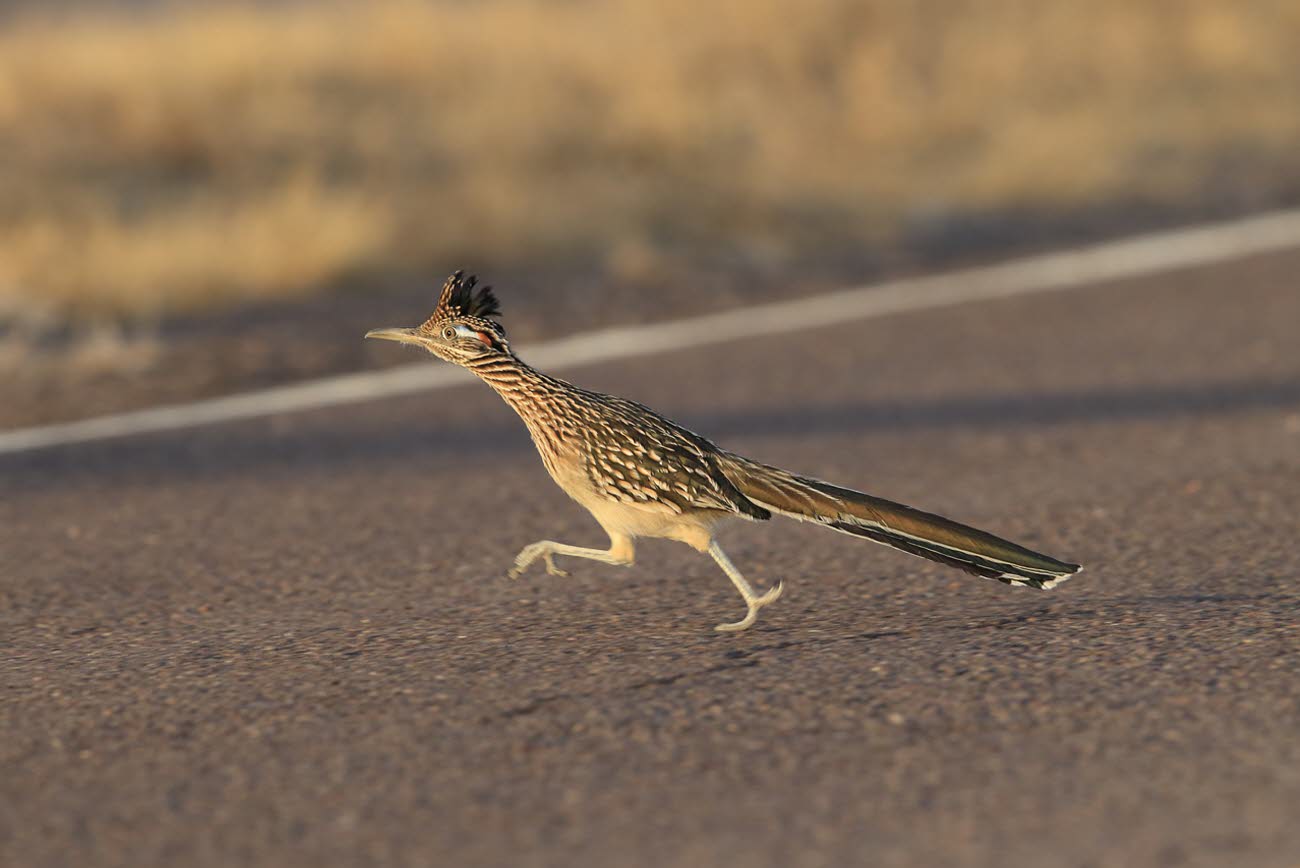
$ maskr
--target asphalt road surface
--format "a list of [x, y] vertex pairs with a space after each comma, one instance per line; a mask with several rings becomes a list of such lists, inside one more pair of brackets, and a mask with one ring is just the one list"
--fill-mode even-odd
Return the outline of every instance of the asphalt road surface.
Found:
[[632, 570], [573, 561], [570, 577], [503, 577], [516, 550], [539, 537], [602, 545], [598, 526], [549, 482], [519, 421], [481, 385], [333, 410], [0, 458], [0, 862], [7, 866], [99, 865], [802, 866], [1300, 866], [1300, 331], [1299, 252], [1054, 295], [972, 304], [787, 335], [570, 372], [578, 383], [640, 399], [737, 452], [950, 515], [1087, 566], [1055, 592], [1006, 588], [844, 536], [788, 522], [724, 529], [723, 546], [759, 586], [785, 578], [787, 594], [745, 635], [718, 635], [712, 625], [744, 614], [731, 585], [708, 559], [672, 542], [644, 542]]

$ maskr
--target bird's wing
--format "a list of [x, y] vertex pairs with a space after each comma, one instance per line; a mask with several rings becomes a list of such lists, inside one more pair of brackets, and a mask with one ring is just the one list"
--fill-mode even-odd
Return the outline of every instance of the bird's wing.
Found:
[[720, 469], [715, 459], [718, 449], [703, 438], [633, 402], [618, 400], [611, 405], [598, 423], [601, 431], [589, 447], [587, 459], [590, 478], [607, 495], [622, 502], [650, 505], [659, 504], [678, 513], [702, 509], [736, 513], [753, 519], [764, 520], [770, 518], [770, 512], [746, 498]]

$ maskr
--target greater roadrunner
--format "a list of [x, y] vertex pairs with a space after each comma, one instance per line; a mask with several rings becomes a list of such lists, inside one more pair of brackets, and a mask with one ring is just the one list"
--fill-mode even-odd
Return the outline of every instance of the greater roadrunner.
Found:
[[390, 328], [368, 331], [366, 337], [412, 344], [473, 372], [504, 399], [524, 421], [551, 477], [572, 498], [589, 510], [611, 539], [608, 550], [579, 547], [545, 539], [521, 549], [509, 574], [514, 579], [540, 557], [551, 575], [566, 575], [554, 563], [555, 554], [629, 566], [634, 562], [634, 540], [639, 537], [677, 539], [711, 556], [735, 585], [748, 607], [744, 619], [716, 626], [719, 631], [741, 631], [753, 624], [760, 609], [781, 597], [783, 582], [759, 595], [717, 544], [712, 531], [721, 520], [733, 517], [766, 521], [775, 513], [865, 538], [1005, 584], [1050, 589], [1081, 569], [1079, 565], [1061, 561], [940, 516], [785, 471], [733, 454], [633, 401], [585, 390], [533, 369], [512, 351], [502, 326], [494, 320], [501, 312], [492, 290], [458, 271], [445, 282], [434, 313], [418, 328]]

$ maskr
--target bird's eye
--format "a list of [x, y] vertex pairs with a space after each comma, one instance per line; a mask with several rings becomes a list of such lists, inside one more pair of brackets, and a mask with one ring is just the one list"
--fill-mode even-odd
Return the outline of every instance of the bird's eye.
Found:
[[450, 326], [443, 329], [442, 336], [445, 340], [451, 341], [457, 337], [457, 330]]

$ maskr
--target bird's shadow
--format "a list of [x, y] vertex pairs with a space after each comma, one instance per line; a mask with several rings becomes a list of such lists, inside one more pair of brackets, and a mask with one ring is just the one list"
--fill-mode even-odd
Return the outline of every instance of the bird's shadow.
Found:
[[[1164, 595], [1128, 595], [1105, 598], [1104, 603], [1042, 605], [1001, 616], [968, 620], [943, 619], [894, 629], [855, 630], [809, 634], [799, 625], [775, 627], [770, 624], [751, 632], [712, 637], [712, 641], [730, 646], [708, 664], [582, 691], [561, 691], [539, 694], [484, 717], [483, 723], [531, 716], [563, 702], [588, 701], [596, 697], [674, 684], [687, 680], [763, 666], [783, 666], [786, 653], [809, 652], [819, 654], [843, 645], [866, 645], [895, 639], [924, 638], [939, 635], [1040, 628], [1058, 629], [1063, 623], [1109, 622], [1123, 615], [1148, 615], [1184, 607], [1203, 618], [1205, 611], [1264, 601], [1278, 602], [1274, 594], [1172, 594]], [[688, 660], [709, 660], [709, 656], [688, 654]], [[701, 641], [699, 648], [702, 653], [708, 643]], [[1135, 626], [1146, 622], [1142, 619], [1134, 619]]]
[[[819, 647], [847, 643], [867, 643], [884, 639], [918, 637], [939, 633], [977, 633], [1038, 627], [1064, 622], [1086, 623], [1101, 620], [1113, 621], [1127, 615], [1145, 615], [1185, 607], [1203, 619], [1211, 611], [1229, 609], [1242, 604], [1272, 603], [1280, 607], [1290, 607], [1294, 601], [1281, 600], [1275, 593], [1245, 594], [1224, 594], [1186, 593], [1174, 594], [1113, 596], [1098, 600], [1042, 605], [989, 618], [966, 621], [945, 620], [891, 629], [878, 629], [814, 635], [799, 635], [799, 627], [767, 627], [763, 632], [751, 634], [757, 641], [752, 645], [727, 652], [726, 656], [741, 659], [760, 653], [807, 647]], [[780, 638], [781, 634], [789, 632], [791, 638]]]

